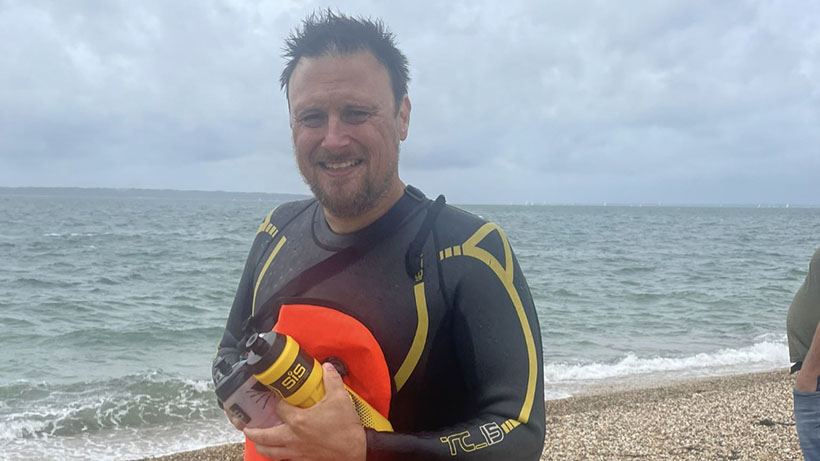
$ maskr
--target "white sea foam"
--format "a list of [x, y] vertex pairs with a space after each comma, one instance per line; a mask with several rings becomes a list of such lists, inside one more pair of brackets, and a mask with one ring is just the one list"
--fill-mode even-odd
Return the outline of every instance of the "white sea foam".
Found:
[[[222, 411], [215, 407], [210, 381], [206, 380], [182, 379], [153, 370], [147, 372], [110, 380], [76, 384], [37, 384], [27, 381], [20, 381], [0, 387], [0, 391], [13, 398], [4, 404], [0, 420], [0, 444], [3, 448], [0, 459], [24, 460], [41, 459], [131, 459], [194, 449], [210, 445], [241, 441], [241, 435], [228, 424]], [[27, 394], [37, 396], [23, 401], [15, 396]]]
[[235, 430], [224, 418], [220, 420], [201, 421], [177, 424], [172, 427], [168, 426], [109, 430], [95, 433], [84, 433], [69, 437], [47, 437], [34, 440], [18, 439], [10, 441], [4, 445], [3, 459], [14, 460], [85, 460], [89, 459], [110, 460], [135, 459], [197, 449], [208, 446], [239, 442], [243, 440], [242, 434]]
[[601, 385], [634, 382], [659, 382], [698, 377], [717, 376], [775, 369], [789, 366], [788, 351], [784, 335], [766, 335], [758, 342], [750, 346], [737, 349], [727, 348], [705, 353], [676, 357], [640, 357], [630, 352], [615, 363], [602, 363], [596, 362], [576, 364], [558, 363], [547, 363], [544, 368], [546, 399], [563, 398]]
[[[72, 384], [38, 384], [22, 381], [0, 387], [0, 392], [11, 397], [3, 406], [0, 415], [0, 441], [76, 436], [83, 433], [145, 427], [190, 421], [210, 420], [221, 413], [214, 405], [209, 381], [176, 378], [154, 371], [109, 380]], [[17, 395], [28, 395], [33, 396], [21, 400]]]
[[202, 380], [184, 379], [183, 382], [186, 385], [192, 387], [195, 391], [202, 392], [207, 392], [212, 391], [213, 385], [210, 380]]

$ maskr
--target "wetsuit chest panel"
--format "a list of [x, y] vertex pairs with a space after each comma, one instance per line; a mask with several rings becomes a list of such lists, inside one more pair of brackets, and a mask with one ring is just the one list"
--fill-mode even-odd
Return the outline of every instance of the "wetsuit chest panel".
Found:
[[[413, 282], [406, 273], [404, 258], [409, 243], [418, 227], [411, 222], [392, 236], [381, 242], [363, 257], [339, 273], [321, 281], [295, 296], [323, 300], [355, 319], [368, 329], [382, 349], [390, 377], [395, 377], [405, 362], [417, 336], [420, 314]], [[256, 307], [277, 304], [271, 297], [294, 277], [334, 253], [334, 250], [319, 244], [313, 236], [308, 219], [295, 219], [281, 234], [286, 241], [272, 258], [276, 244], [272, 245], [257, 269], [258, 289], [256, 296]], [[444, 315], [444, 307], [436, 283], [429, 283], [423, 315], [426, 324], [422, 341], [415, 341], [415, 346], [425, 348], [427, 336], [434, 335]], [[430, 264], [428, 280], [436, 280], [435, 264]], [[417, 363], [422, 365], [426, 356], [417, 357]], [[275, 320], [280, 312], [273, 312]]]

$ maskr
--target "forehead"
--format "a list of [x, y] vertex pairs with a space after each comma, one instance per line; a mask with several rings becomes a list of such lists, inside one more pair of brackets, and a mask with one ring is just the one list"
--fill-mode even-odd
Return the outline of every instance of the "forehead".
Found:
[[392, 104], [392, 91], [389, 74], [384, 65], [367, 50], [352, 54], [328, 55], [301, 58], [292, 73], [288, 88], [288, 97], [293, 111], [311, 105], [334, 103], [345, 103]]

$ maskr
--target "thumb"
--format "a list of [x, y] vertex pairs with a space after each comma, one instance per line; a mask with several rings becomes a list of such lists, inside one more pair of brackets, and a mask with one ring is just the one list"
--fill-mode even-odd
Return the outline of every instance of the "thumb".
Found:
[[323, 381], [325, 388], [326, 394], [336, 394], [344, 390], [344, 384], [340, 375], [332, 363], [325, 363], [322, 365], [323, 369]]

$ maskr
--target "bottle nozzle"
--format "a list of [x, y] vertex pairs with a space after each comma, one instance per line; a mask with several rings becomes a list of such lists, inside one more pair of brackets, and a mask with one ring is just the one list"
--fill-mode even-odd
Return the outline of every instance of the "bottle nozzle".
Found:
[[268, 353], [272, 345], [266, 341], [259, 333], [255, 333], [246, 341], [246, 349], [256, 354], [256, 355], [263, 356]]

